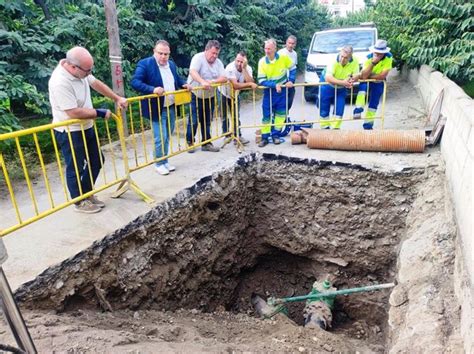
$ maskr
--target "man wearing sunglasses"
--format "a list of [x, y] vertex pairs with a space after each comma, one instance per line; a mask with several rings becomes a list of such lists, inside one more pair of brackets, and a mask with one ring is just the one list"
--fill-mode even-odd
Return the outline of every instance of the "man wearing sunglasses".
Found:
[[[83, 124], [73, 124], [54, 128], [55, 137], [62, 151], [66, 166], [66, 179], [69, 191], [72, 199], [76, 198], [93, 190], [95, 182], [104, 161], [104, 157], [98, 145], [98, 140], [93, 127], [93, 119], [100, 118], [108, 119], [112, 112], [107, 109], [94, 109], [91, 98], [90, 87], [104, 96], [113, 100], [122, 108], [127, 107], [127, 100], [116, 94], [105, 84], [91, 75], [94, 65], [94, 60], [88, 50], [82, 47], [75, 47], [66, 52], [66, 58], [61, 60], [53, 72], [49, 81], [49, 98], [52, 110], [53, 123], [58, 123], [73, 119], [85, 120]], [[85, 199], [78, 201], [75, 205], [75, 211], [85, 213], [97, 213], [106, 205], [93, 195]], [[68, 131], [70, 132], [71, 141], [70, 142]], [[79, 175], [76, 175], [76, 169]]]

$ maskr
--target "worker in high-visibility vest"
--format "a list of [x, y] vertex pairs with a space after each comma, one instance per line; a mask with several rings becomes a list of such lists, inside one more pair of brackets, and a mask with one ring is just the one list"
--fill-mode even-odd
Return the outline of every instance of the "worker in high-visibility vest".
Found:
[[[372, 52], [368, 55], [361, 74], [361, 79], [385, 80], [389, 72], [392, 68], [393, 57], [385, 40], [378, 40], [375, 44], [368, 49]], [[366, 130], [373, 130], [374, 120], [379, 102], [384, 90], [384, 82], [370, 82], [368, 83], [361, 83], [359, 86], [359, 91], [356, 100], [356, 106], [353, 113], [354, 118], [360, 118], [367, 100], [367, 91], [368, 93], [368, 110], [364, 119], [363, 128]]]
[[[275, 39], [268, 39], [265, 43], [265, 56], [260, 59], [258, 65], [258, 73], [257, 77], [259, 85], [267, 87], [264, 91], [262, 106], [263, 115], [262, 122], [263, 126], [261, 130], [262, 134], [262, 139], [258, 146], [263, 147], [267, 145], [271, 136], [274, 144], [280, 144], [280, 133], [283, 128], [286, 119], [287, 95], [286, 89], [293, 87], [293, 83], [296, 77], [290, 77], [296, 74], [296, 70], [290, 70], [293, 64], [290, 58], [285, 55], [280, 55], [276, 53], [277, 45]], [[274, 122], [275, 126], [270, 125]]]
[[[327, 82], [328, 84], [321, 85], [319, 94], [320, 100], [320, 125], [322, 129], [340, 129], [344, 113], [345, 101], [348, 90], [352, 88], [354, 82], [358, 80], [359, 76], [359, 64], [356, 58], [353, 58], [353, 48], [347, 44], [340, 51], [335, 62], [324, 70], [320, 78], [320, 82]], [[331, 103], [334, 105], [334, 121], [330, 123], [329, 119]]]

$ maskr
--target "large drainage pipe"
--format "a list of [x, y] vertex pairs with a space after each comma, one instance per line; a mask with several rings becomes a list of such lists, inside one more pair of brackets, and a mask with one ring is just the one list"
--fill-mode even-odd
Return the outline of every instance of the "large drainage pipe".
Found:
[[292, 133], [291, 140], [293, 144], [297, 144], [306, 143], [309, 148], [316, 149], [348, 150], [365, 151], [398, 152], [423, 152], [425, 147], [425, 132], [421, 130], [409, 130], [405, 131], [399, 130], [383, 130], [361, 131], [331, 130], [304, 129], [303, 130]]

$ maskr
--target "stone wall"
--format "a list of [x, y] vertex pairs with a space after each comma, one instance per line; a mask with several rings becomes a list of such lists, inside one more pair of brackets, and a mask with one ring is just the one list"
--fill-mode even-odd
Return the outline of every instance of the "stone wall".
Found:
[[474, 272], [473, 267], [474, 261], [473, 222], [474, 216], [472, 199], [473, 195], [474, 143], [474, 102], [458, 85], [430, 67], [424, 65], [418, 70], [412, 70], [408, 72], [409, 81], [418, 88], [427, 112], [431, 112], [433, 105], [441, 91], [444, 90], [441, 113], [447, 120], [441, 143], [441, 151], [446, 167], [446, 174], [448, 182], [448, 186], [455, 212], [458, 230], [458, 247], [456, 260], [455, 289], [462, 305], [461, 331], [464, 338], [465, 352], [474, 352], [473, 340], [474, 334], [472, 321], [473, 315], [473, 296]]

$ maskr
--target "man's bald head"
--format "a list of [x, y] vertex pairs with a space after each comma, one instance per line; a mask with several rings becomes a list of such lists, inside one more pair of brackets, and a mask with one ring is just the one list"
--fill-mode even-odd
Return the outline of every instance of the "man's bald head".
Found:
[[71, 48], [66, 54], [66, 59], [70, 64], [79, 66], [83, 68], [89, 69], [93, 67], [94, 63], [93, 57], [87, 49], [79, 46], [78, 46]]

